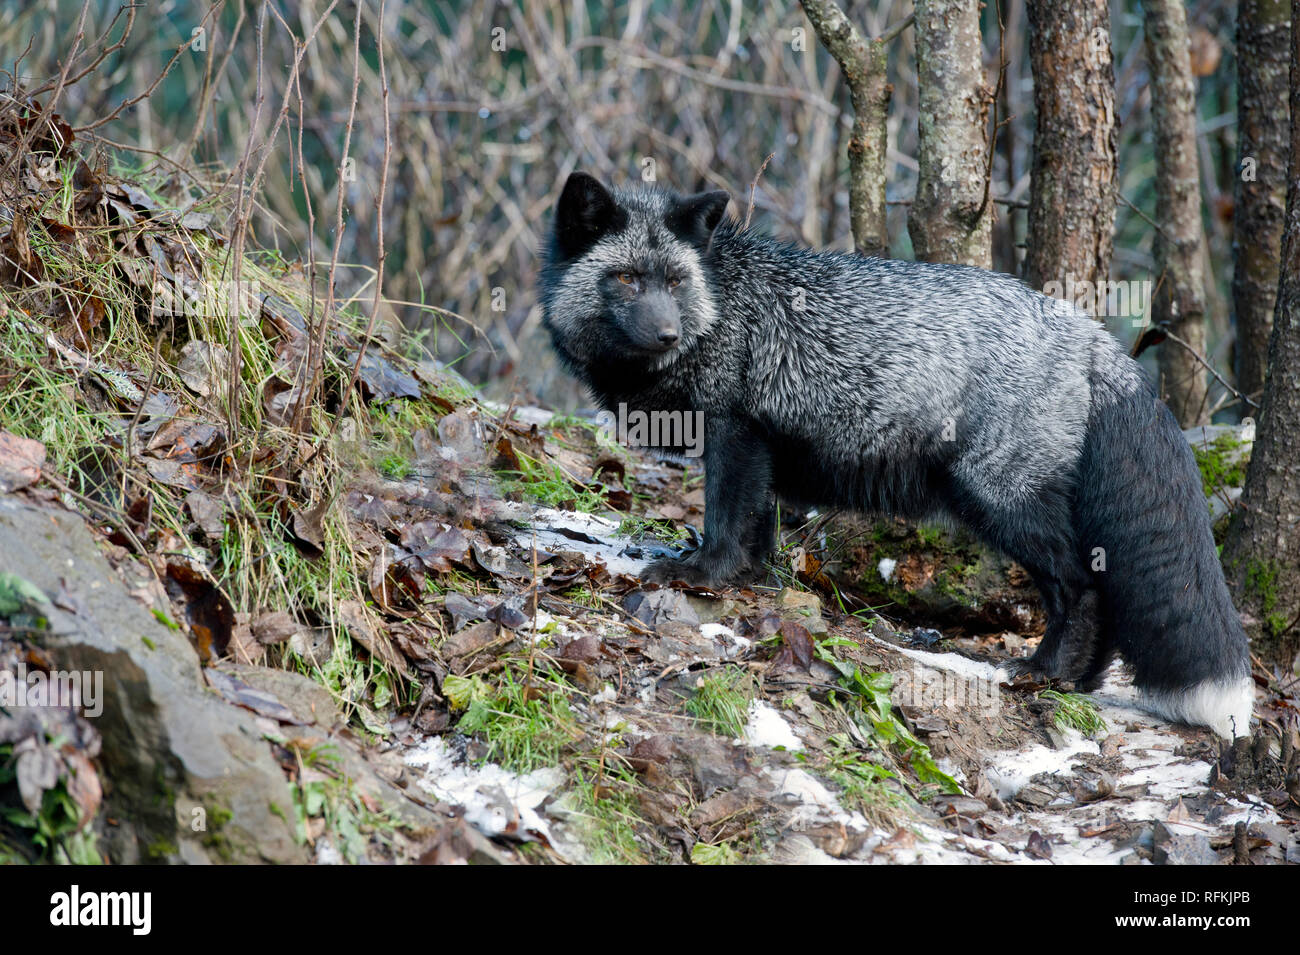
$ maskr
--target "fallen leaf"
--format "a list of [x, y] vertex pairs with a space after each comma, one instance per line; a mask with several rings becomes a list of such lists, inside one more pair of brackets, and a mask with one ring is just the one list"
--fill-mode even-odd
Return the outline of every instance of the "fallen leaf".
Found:
[[271, 645], [287, 641], [305, 628], [286, 611], [271, 611], [260, 615], [251, 622], [251, 633], [260, 644]]
[[[358, 374], [358, 381], [364, 398], [369, 402], [383, 403], [399, 398], [419, 398], [421, 394], [419, 384], [412, 376], [399, 370], [388, 360], [368, 350], [362, 359]], [[355, 350], [345, 353], [345, 364], [350, 368], [355, 365], [358, 354]]]
[[499, 629], [497, 624], [491, 621], [483, 621], [448, 637], [442, 648], [444, 654], [450, 658], [463, 657], [476, 652], [494, 643], [498, 638]]
[[779, 666], [786, 651], [791, 658], [789, 662], [793, 662], [806, 671], [810, 671], [814, 656], [814, 644], [810, 632], [802, 625], [794, 621], [785, 620], [781, 622], [780, 631], [783, 642], [782, 652], [777, 658]]
[[271, 693], [252, 687], [237, 677], [216, 668], [205, 668], [203, 672], [207, 683], [227, 701], [265, 717], [290, 725], [306, 725], [306, 721], [300, 720], [293, 714], [292, 710]]
[[329, 499], [323, 499], [305, 511], [297, 508], [291, 508], [290, 530], [293, 539], [313, 557], [320, 556], [324, 551], [325, 543], [324, 518], [331, 503]]
[[185, 505], [192, 518], [209, 541], [215, 542], [223, 539], [225, 528], [225, 507], [220, 501], [203, 491], [197, 489], [190, 492], [185, 499]]
[[229, 353], [225, 346], [195, 339], [188, 342], [181, 349], [178, 373], [183, 383], [201, 397], [208, 397], [224, 388], [229, 376], [230, 362]]
[[386, 634], [378, 628], [369, 613], [358, 600], [344, 600], [339, 603], [336, 610], [339, 620], [346, 628], [350, 636], [366, 649], [372, 657], [400, 673], [406, 670], [405, 660], [393, 647]]
[[0, 492], [9, 493], [28, 486], [39, 479], [46, 459], [46, 448], [41, 442], [18, 436], [6, 431], [0, 431]]

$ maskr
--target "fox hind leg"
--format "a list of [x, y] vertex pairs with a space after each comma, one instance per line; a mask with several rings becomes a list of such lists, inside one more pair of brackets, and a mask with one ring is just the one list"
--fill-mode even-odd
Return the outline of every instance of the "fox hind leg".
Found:
[[1069, 495], [1060, 488], [1047, 488], [1019, 508], [995, 507], [987, 498], [966, 488], [959, 489], [959, 497], [984, 539], [1026, 568], [1040, 593], [1047, 618], [1046, 632], [1033, 656], [1015, 663], [1013, 669], [1057, 680], [1095, 683], [1104, 672], [1110, 654], [1100, 628], [1100, 597], [1089, 572], [1078, 553], [1070, 516]]

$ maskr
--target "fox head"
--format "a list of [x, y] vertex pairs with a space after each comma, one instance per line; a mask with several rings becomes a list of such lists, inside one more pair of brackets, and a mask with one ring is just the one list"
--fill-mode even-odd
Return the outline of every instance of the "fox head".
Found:
[[722, 190], [686, 196], [652, 187], [611, 191], [587, 173], [575, 172], [568, 178], [556, 208], [553, 228], [542, 277], [544, 320], [562, 357], [571, 363], [586, 364], [603, 361], [639, 361], [660, 366], [670, 363], [675, 355], [691, 347], [715, 320], [716, 314], [706, 275], [709, 250], [730, 197]]

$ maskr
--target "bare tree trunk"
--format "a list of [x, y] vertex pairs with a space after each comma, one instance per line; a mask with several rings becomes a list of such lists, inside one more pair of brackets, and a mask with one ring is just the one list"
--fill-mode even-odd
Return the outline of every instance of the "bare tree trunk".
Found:
[[1236, 18], [1238, 166], [1235, 182], [1232, 295], [1236, 324], [1236, 373], [1238, 390], [1258, 402], [1264, 388], [1270, 333], [1279, 276], [1277, 266], [1283, 230], [1286, 192], [1288, 64], [1288, 42], [1290, 34], [1290, 0], [1241, 0]]
[[919, 92], [919, 178], [909, 217], [909, 230], [917, 260], [991, 266], [991, 201], [988, 188], [988, 151], [985, 132], [992, 91], [984, 82], [979, 16], [980, 0], [915, 0], [917, 73]]
[[1076, 298], [1068, 292], [1074, 284], [1088, 282], [1093, 290], [1108, 280], [1114, 228], [1117, 155], [1114, 76], [1110, 45], [1108, 0], [1029, 0], [1027, 6], [1036, 116], [1025, 271], [1025, 282], [1054, 296]]
[[865, 39], [833, 0], [801, 0], [804, 11], [823, 45], [839, 65], [850, 93], [854, 114], [853, 132], [848, 142], [850, 223], [857, 251], [865, 255], [887, 257], [889, 244], [886, 217], [886, 183], [887, 115], [893, 87], [887, 82], [887, 60], [885, 46], [890, 36], [879, 39]]
[[1279, 287], [1270, 340], [1268, 370], [1255, 443], [1248, 468], [1244, 492], [1225, 545], [1224, 558], [1256, 652], [1263, 660], [1289, 668], [1300, 645], [1300, 31], [1293, 26], [1300, 21], [1300, 0], [1291, 3], [1290, 68], [1290, 159]]
[[1201, 246], [1203, 239], [1198, 159], [1195, 131], [1195, 87], [1191, 70], [1186, 12], [1181, 0], [1143, 0], [1146, 53], [1150, 78], [1156, 161], [1157, 223], [1154, 248], [1158, 273], [1152, 303], [1152, 318], [1184, 343], [1167, 340], [1159, 348], [1160, 393], [1181, 425], [1185, 428], [1208, 422], [1206, 370], [1190, 350], [1205, 355], [1205, 298]]

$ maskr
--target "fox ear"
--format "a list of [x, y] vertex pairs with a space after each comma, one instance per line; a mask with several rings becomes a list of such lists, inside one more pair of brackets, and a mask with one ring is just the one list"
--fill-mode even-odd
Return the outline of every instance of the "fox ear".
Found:
[[677, 236], [704, 249], [709, 245], [713, 232], [723, 217], [731, 196], [725, 191], [713, 191], [694, 195], [680, 199], [666, 217], [666, 223]]
[[557, 206], [555, 222], [555, 239], [560, 250], [566, 258], [582, 254], [602, 235], [616, 227], [620, 211], [612, 195], [597, 179], [583, 172], [573, 172], [567, 180]]

